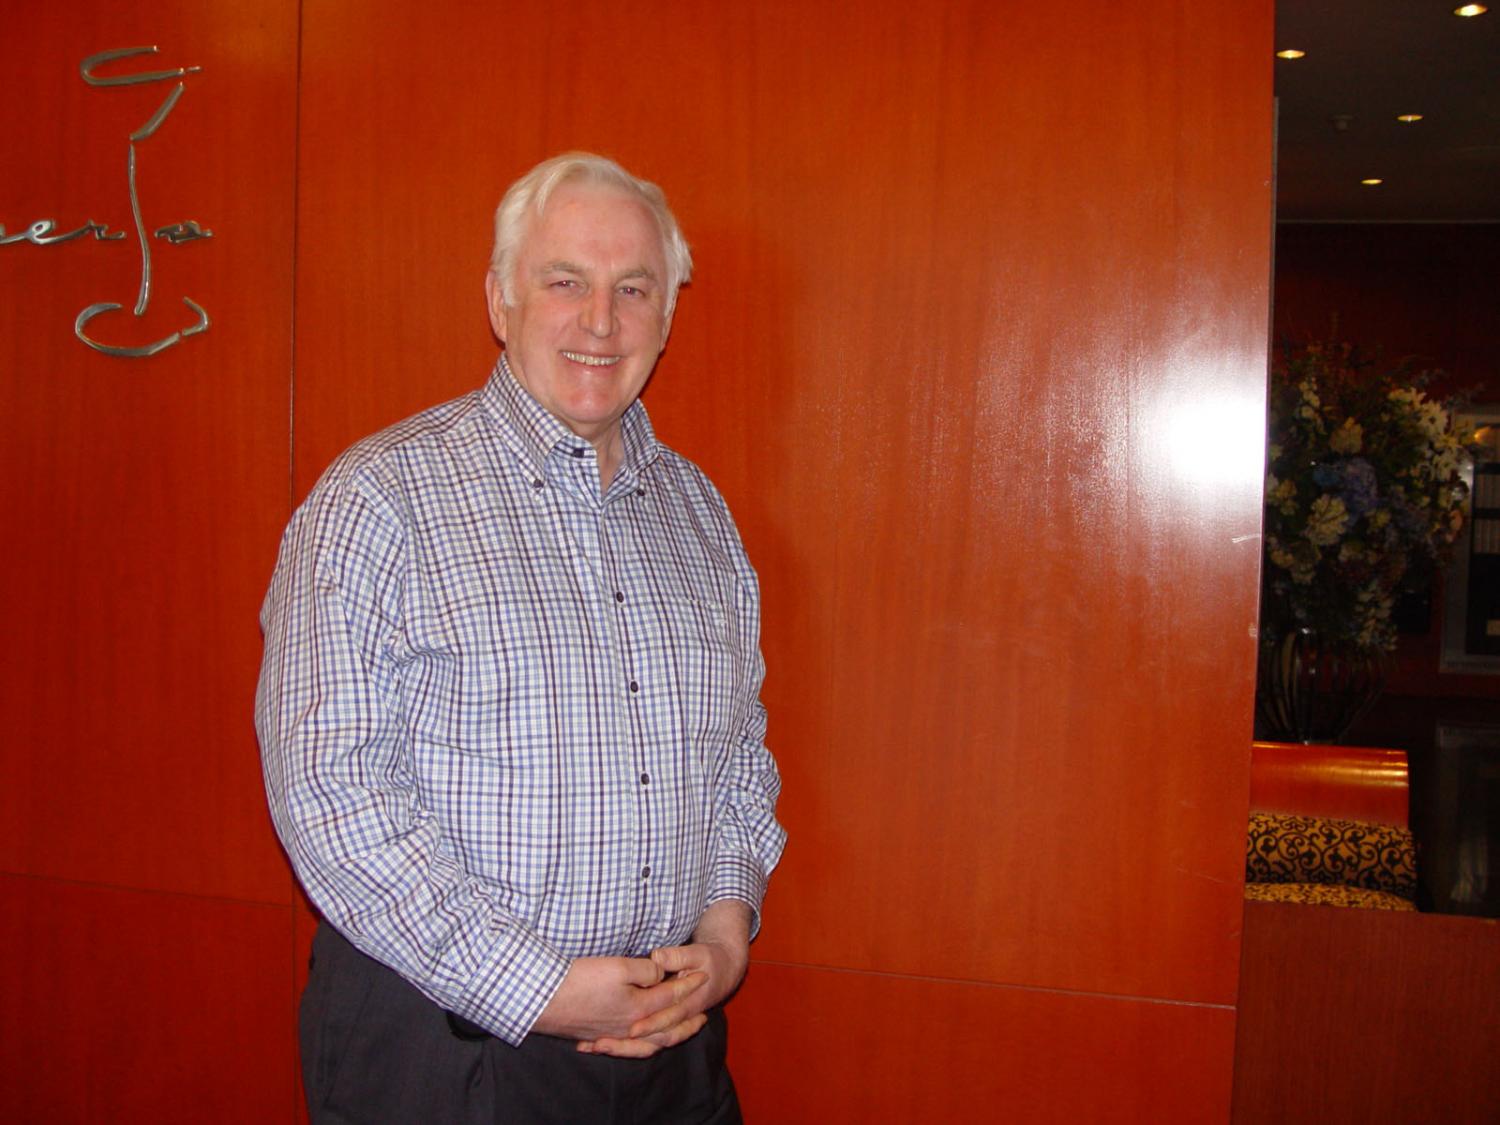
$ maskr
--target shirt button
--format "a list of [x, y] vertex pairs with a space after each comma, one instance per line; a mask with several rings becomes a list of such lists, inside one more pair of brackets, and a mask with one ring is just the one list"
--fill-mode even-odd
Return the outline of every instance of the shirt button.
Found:
[[616, 601], [623, 604], [624, 598], [623, 593], [617, 590], [614, 595]]
[[648, 865], [642, 868], [641, 874], [642, 878], [649, 878], [651, 874], [651, 867]]
[[640, 690], [637, 682], [632, 680], [629, 684], [629, 691], [632, 693], [636, 693]]
[[640, 781], [642, 785], [647, 785], [650, 781], [649, 773], [643, 772], [640, 776]]
[[539, 478], [533, 478], [532, 482], [532, 488], [540, 490], [543, 486], [543, 481]]

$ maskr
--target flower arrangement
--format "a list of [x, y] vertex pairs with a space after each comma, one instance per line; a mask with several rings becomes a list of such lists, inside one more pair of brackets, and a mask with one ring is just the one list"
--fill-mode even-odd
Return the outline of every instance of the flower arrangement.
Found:
[[1390, 612], [1399, 592], [1418, 587], [1447, 561], [1463, 525], [1466, 487], [1459, 474], [1468, 453], [1453, 429], [1449, 406], [1425, 397], [1430, 372], [1413, 372], [1405, 363], [1387, 371], [1362, 358], [1352, 345], [1311, 345], [1288, 350], [1273, 367], [1270, 383], [1268, 472], [1265, 484], [1265, 525], [1261, 636], [1268, 644], [1300, 627], [1310, 627], [1327, 639], [1373, 653], [1395, 649], [1396, 631]]

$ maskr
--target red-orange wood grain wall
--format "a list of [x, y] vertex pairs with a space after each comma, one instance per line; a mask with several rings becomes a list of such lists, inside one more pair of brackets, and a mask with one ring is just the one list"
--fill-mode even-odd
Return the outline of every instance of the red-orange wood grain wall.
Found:
[[[129, 697], [162, 737], [138, 752], [168, 795], [93, 811], [75, 870], [26, 866], [56, 827], [8, 796], [4, 868], [26, 878], [16, 898], [65, 913], [74, 894], [120, 894], [187, 860], [126, 851], [142, 833], [189, 840], [200, 868], [222, 840], [264, 883], [177, 880], [164, 889], [265, 906], [282, 936], [233, 948], [277, 960], [261, 984], [286, 1000], [269, 1054], [290, 1053], [293, 931], [306, 932], [264, 826], [249, 723], [255, 605], [289, 493], [300, 498], [339, 449], [382, 424], [479, 384], [495, 357], [480, 298], [491, 210], [506, 183], [536, 160], [569, 146], [602, 150], [666, 186], [695, 250], [696, 272], [647, 400], [662, 436], [702, 464], [726, 493], [763, 578], [771, 740], [783, 768], [790, 847], [771, 891], [749, 983], [734, 1003], [732, 1061], [751, 1121], [1218, 1121], [1229, 1113], [1255, 618], [1269, 250], [1270, 4], [1163, 0], [1074, 11], [1020, 3], [670, 3], [507, 6], [322, 0], [300, 10], [300, 74], [264, 96], [297, 99], [295, 279], [234, 280], [248, 302], [237, 322], [264, 334], [195, 373], [240, 388], [236, 426], [204, 443], [159, 366], [129, 369], [134, 393], [155, 395], [157, 457], [204, 457], [156, 502], [197, 522], [147, 534], [90, 508], [119, 568], [179, 565], [190, 577], [157, 578], [153, 645], [136, 650], [103, 620], [70, 625], [128, 665]], [[260, 212], [240, 222], [270, 241], [288, 237], [289, 125], [254, 147], [256, 184], [226, 179], [222, 191], [255, 193]], [[29, 382], [8, 417], [12, 428], [80, 425], [84, 396], [121, 370], [68, 356], [75, 397], [60, 405]], [[19, 577], [30, 590], [87, 591], [115, 619], [145, 611], [83, 565], [36, 558]], [[32, 714], [37, 701], [6, 683], [6, 709], [65, 758], [95, 751], [86, 715]], [[66, 784], [8, 742], [3, 768], [68, 816]], [[126, 480], [70, 467], [65, 486], [79, 505], [131, 499]], [[187, 560], [215, 528], [236, 545], [223, 590]], [[22, 323], [52, 313], [52, 348], [66, 353], [73, 298], [51, 294]], [[204, 496], [242, 446], [257, 459], [210, 509]], [[181, 673], [162, 670], [165, 646], [193, 644], [209, 655]], [[162, 725], [182, 707], [214, 724], [220, 740]], [[43, 987], [5, 1029], [47, 1016]], [[261, 1071], [259, 1058], [228, 1062], [222, 1084]], [[177, 352], [228, 344], [218, 325]], [[45, 529], [58, 522], [6, 473]], [[58, 261], [68, 247], [0, 247]], [[223, 676], [183, 701], [187, 676]], [[121, 434], [123, 405], [94, 428]], [[29, 923], [4, 948], [42, 939]]]
[[[298, 19], [294, 0], [243, 5], [211, 0], [173, 3], [27, 2], [6, 5], [0, 42], [0, 220], [9, 235], [51, 218], [60, 234], [93, 219], [127, 235], [123, 240], [0, 245], [0, 408], [4, 538], [0, 562], [0, 1119], [9, 1122], [258, 1122], [289, 1119], [296, 1101], [292, 1022], [292, 885], [266, 819], [250, 710], [260, 646], [256, 617], [270, 548], [286, 518]], [[136, 192], [147, 231], [194, 219], [214, 237], [175, 245], [152, 237], [151, 301], [144, 317], [131, 317], [142, 272], [128, 183], [129, 138], [160, 106], [173, 84], [92, 87], [80, 78], [79, 63], [100, 51], [152, 45], [161, 52], [100, 67], [110, 76], [195, 66], [175, 107], [137, 150]], [[184, 295], [208, 312], [210, 328], [147, 360], [102, 356], [73, 338], [74, 316], [96, 301], [125, 306], [90, 323], [89, 332], [108, 343], [140, 344], [193, 324]]]

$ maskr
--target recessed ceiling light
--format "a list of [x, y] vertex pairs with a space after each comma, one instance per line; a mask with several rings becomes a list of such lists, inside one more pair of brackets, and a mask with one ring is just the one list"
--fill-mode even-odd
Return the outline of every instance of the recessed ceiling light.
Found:
[[1418, 122], [1422, 120], [1424, 115], [1417, 113], [1406, 114], [1398, 115], [1397, 120], [1402, 123], [1410, 124]]
[[1290, 48], [1282, 50], [1276, 52], [1276, 57], [1283, 59], [1292, 60], [1299, 59], [1305, 57], [1305, 52], [1298, 49]]
[[1472, 17], [1482, 15], [1488, 11], [1487, 5], [1478, 3], [1469, 3], [1454, 9], [1454, 14], [1461, 17]]
[[1383, 179], [1379, 178], [1365, 178], [1360, 181], [1363, 186], [1375, 186], [1383, 184]]

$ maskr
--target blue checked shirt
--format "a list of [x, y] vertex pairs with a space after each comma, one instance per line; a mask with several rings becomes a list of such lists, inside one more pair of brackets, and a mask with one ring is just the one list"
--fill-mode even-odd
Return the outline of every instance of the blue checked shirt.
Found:
[[300, 879], [322, 914], [369, 954], [398, 971], [437, 1003], [518, 1044], [551, 998], [575, 956], [634, 955], [688, 940], [707, 905], [730, 898], [758, 907], [786, 838], [773, 813], [781, 782], [763, 739], [758, 585], [724, 501], [697, 467], [658, 443], [639, 402], [623, 416], [624, 462], [603, 496], [594, 451], [520, 388], [503, 360], [482, 390], [417, 415], [352, 447], [332, 465], [290, 522], [261, 616], [266, 644], [255, 713], [272, 818]]

